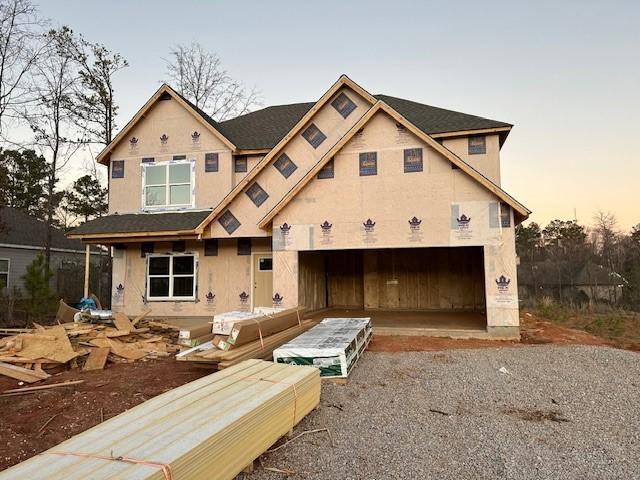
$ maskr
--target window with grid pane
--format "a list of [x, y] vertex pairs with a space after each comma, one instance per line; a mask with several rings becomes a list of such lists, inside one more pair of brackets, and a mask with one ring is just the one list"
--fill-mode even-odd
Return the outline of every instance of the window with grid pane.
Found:
[[193, 183], [192, 172], [192, 162], [188, 161], [177, 161], [143, 165], [144, 208], [148, 208], [178, 206], [190, 206], [193, 204], [192, 187]]
[[196, 277], [195, 272], [195, 255], [149, 255], [147, 263], [147, 300], [195, 300]]

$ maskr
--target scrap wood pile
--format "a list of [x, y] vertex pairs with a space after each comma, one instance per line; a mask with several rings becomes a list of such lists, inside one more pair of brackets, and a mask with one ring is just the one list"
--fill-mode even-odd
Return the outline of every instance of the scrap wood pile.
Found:
[[224, 369], [251, 358], [258, 358], [271, 360], [274, 349], [312, 328], [317, 322], [310, 320], [303, 320], [305, 308], [294, 308], [273, 313], [259, 314], [250, 316], [246, 313], [238, 313], [236, 321], [229, 313], [225, 314], [225, 323], [223, 327], [214, 319], [214, 333], [226, 330], [227, 334], [217, 333], [212, 340], [203, 344], [180, 353], [175, 357], [179, 360], [210, 364], [220, 369]]
[[[148, 311], [132, 320], [122, 313], [114, 313], [112, 323], [67, 323], [51, 326], [42, 326], [34, 323], [34, 329], [20, 329], [15, 335], [0, 337], [0, 374], [23, 382], [32, 383], [48, 378], [52, 370], [59, 371], [61, 367], [81, 368], [85, 370], [96, 370], [104, 368], [107, 361], [114, 363], [156, 358], [168, 356], [178, 351], [179, 328], [167, 324], [145, 320]], [[3, 333], [14, 333], [9, 330]]]
[[90, 478], [154, 480], [171, 479], [232, 479], [288, 432], [312, 410], [319, 405], [321, 386], [319, 372], [315, 368], [276, 364], [259, 360], [248, 360], [229, 369], [206, 376], [153, 398], [1, 473], [0, 479], [56, 479], [77, 480]]

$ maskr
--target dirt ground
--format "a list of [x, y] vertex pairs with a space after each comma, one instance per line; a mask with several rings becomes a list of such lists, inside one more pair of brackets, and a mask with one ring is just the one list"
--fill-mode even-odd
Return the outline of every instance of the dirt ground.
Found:
[[440, 338], [424, 336], [374, 336], [367, 350], [378, 352], [406, 352], [469, 349], [492, 347], [516, 347], [525, 344], [573, 344], [614, 346], [614, 343], [603, 338], [595, 336], [583, 331], [562, 327], [525, 311], [521, 318], [521, 341], [504, 341], [469, 339]]
[[[152, 397], [211, 373], [211, 371], [172, 359], [109, 365], [104, 371], [84, 372], [77, 370], [64, 371], [36, 385], [44, 385], [73, 380], [85, 380], [80, 384], [16, 396], [0, 396], [0, 437], [3, 441], [1, 445], [0, 470], [20, 462], [108, 419]], [[582, 331], [561, 327], [529, 313], [522, 313], [522, 342], [509, 341], [469, 340], [430, 337], [374, 336], [369, 351], [388, 352], [432, 351], [494, 347], [517, 347], [523, 344], [540, 344], [545, 343], [564, 344], [611, 345], [609, 341]], [[15, 380], [0, 376], [0, 392], [19, 387]]]
[[[83, 372], [78, 370], [71, 370], [55, 375], [43, 382], [37, 382], [37, 386], [74, 380], [84, 380], [84, 383], [17, 396], [0, 396], [0, 471], [20, 462], [98, 424], [99, 423], [155, 396], [212, 372], [172, 358], [126, 364], [113, 364], [102, 371]], [[18, 382], [0, 375], [0, 391], [17, 388]]]

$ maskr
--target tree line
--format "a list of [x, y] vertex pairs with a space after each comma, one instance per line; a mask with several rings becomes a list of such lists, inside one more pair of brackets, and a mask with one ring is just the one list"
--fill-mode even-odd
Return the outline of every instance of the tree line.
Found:
[[[53, 27], [51, 21], [44, 19], [31, 0], [0, 0], [0, 205], [19, 208], [43, 220], [48, 227], [44, 246], [46, 270], [50, 265], [51, 232], [54, 227], [65, 229], [107, 213], [107, 191], [105, 174], [93, 156], [111, 142], [117, 131], [118, 106], [114, 81], [118, 73], [129, 66], [129, 62], [121, 55], [101, 43], [88, 39], [68, 26]], [[222, 66], [220, 58], [197, 43], [174, 46], [165, 60], [167, 80], [185, 97], [218, 121], [245, 113], [260, 103], [260, 95], [255, 89], [249, 90], [240, 82], [232, 78]], [[78, 157], [85, 158], [84, 167], [67, 189], [60, 189], [60, 178], [71, 176], [71, 162]]]
[[591, 265], [603, 272], [621, 286], [621, 297], [611, 299], [611, 303], [615, 303], [634, 310], [640, 310], [640, 222], [628, 231], [620, 231], [615, 216], [608, 212], [599, 212], [594, 216], [592, 226], [587, 227], [574, 220], [553, 220], [543, 228], [534, 222], [516, 227], [516, 248], [520, 261], [518, 269], [519, 283], [533, 283], [538, 291], [545, 285], [556, 285], [558, 294], [555, 298], [564, 303], [571, 303], [576, 300], [572, 295], [563, 294], [562, 283], [566, 286], [575, 280], [584, 268]]

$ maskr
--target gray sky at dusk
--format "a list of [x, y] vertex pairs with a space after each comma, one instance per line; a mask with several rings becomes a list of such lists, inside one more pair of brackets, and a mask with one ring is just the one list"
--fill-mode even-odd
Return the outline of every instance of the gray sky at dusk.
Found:
[[265, 105], [317, 100], [343, 72], [373, 94], [383, 93], [515, 124], [502, 151], [502, 187], [534, 212], [531, 219], [543, 224], [554, 218], [571, 219], [576, 209], [578, 221], [587, 225], [598, 210], [614, 212], [623, 231], [640, 222], [640, 1], [591, 1], [409, 2], [397, 0], [384, 2], [316, 1], [115, 1], [105, 2], [60, 0], [40, 2], [40, 11], [57, 25], [64, 24], [122, 54], [131, 66], [116, 76], [117, 100], [121, 106], [118, 124], [122, 127], [157, 88], [166, 68], [163, 61], [172, 45], [197, 41], [218, 54], [231, 76], [261, 90]]

